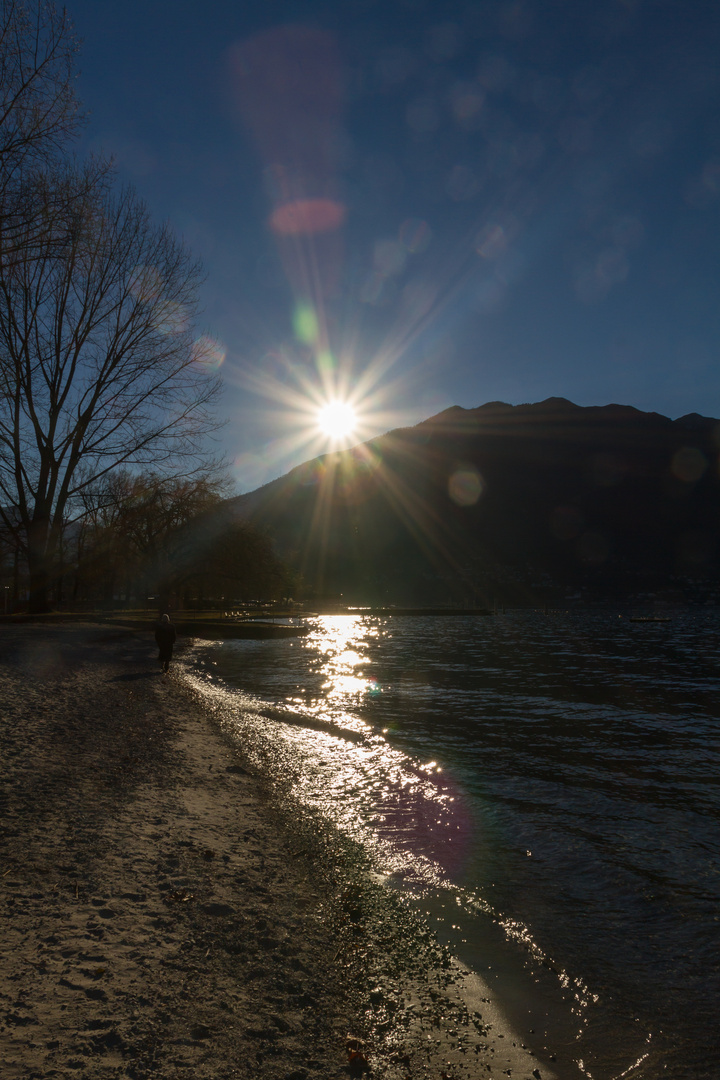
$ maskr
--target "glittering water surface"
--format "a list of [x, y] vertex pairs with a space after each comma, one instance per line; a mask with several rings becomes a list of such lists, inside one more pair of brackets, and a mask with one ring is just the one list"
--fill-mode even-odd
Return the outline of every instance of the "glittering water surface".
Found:
[[711, 1076], [717, 1053], [716, 1029], [720, 996], [720, 816], [718, 712], [720, 621], [715, 615], [676, 616], [668, 623], [635, 623], [611, 614], [546, 615], [526, 612], [486, 618], [320, 617], [307, 637], [274, 641], [233, 641], [197, 647], [192, 678], [217, 705], [249, 752], [274, 774], [291, 779], [296, 797], [321, 811], [373, 850], [378, 867], [409, 893], [459, 955], [495, 984], [518, 1031], [534, 1049], [555, 1054], [557, 1075], [679, 1077]]

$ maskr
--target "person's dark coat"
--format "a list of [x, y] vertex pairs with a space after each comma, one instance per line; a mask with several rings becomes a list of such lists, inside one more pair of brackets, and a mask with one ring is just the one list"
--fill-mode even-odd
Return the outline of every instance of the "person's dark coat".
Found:
[[176, 640], [176, 634], [175, 627], [166, 618], [158, 624], [155, 630], [155, 639], [159, 649], [159, 660], [169, 662], [172, 658], [173, 646]]

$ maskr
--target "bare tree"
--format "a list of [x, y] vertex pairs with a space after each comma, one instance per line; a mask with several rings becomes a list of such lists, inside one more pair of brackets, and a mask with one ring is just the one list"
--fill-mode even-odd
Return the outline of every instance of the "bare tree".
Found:
[[144, 585], [156, 595], [159, 610], [164, 613], [181, 594], [267, 597], [281, 594], [289, 581], [290, 573], [276, 556], [270, 539], [245, 522], [238, 521], [223, 497], [227, 483], [219, 473], [169, 479], [149, 473], [138, 474], [119, 469], [83, 495], [88, 510], [75, 534], [78, 556], [75, 584], [86, 592], [104, 591], [103, 599], [117, 592], [146, 596]]
[[78, 47], [67, 13], [42, 0], [34, 3], [15, 0], [0, 0], [0, 245], [6, 251], [29, 243], [33, 236], [30, 225], [43, 234], [47, 225], [47, 210], [52, 201], [60, 199], [68, 191], [47, 185], [47, 167], [56, 162], [78, 130], [82, 120], [74, 91], [75, 59]]
[[82, 494], [86, 509], [81, 538], [87, 550], [86, 560], [100, 568], [106, 581], [113, 583], [116, 578], [142, 575], [152, 591], [158, 595], [160, 611], [167, 610], [170, 590], [180, 564], [184, 565], [188, 560], [186, 528], [189, 524], [219, 505], [228, 483], [223, 473], [214, 467], [191, 476], [166, 477], [153, 473], [134, 473], [121, 467]]
[[[220, 386], [211, 362], [213, 350], [194, 340], [192, 328], [196, 315], [200, 268], [167, 227], [154, 227], [144, 205], [129, 187], [114, 195], [105, 184], [89, 184], [87, 175], [66, 170], [53, 184], [82, 191], [82, 197], [63, 201], [63, 215], [47, 211], [53, 225], [39, 241], [32, 221], [25, 227], [34, 240], [31, 255], [22, 243], [10, 251], [0, 250], [0, 515], [9, 529], [15, 521], [15, 533], [28, 561], [32, 610], [46, 610], [49, 580], [64, 522], [71, 517], [83, 491], [119, 466], [146, 467], [166, 476], [202, 458], [207, 433], [217, 426], [212, 407]], [[14, 507], [12, 520], [4, 507]]]

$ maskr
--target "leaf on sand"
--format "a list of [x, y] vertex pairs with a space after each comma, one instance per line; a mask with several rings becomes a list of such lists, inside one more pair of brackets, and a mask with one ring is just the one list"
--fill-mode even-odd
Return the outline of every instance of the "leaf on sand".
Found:
[[369, 1065], [367, 1057], [363, 1051], [363, 1041], [349, 1034], [346, 1039], [346, 1049], [348, 1057], [349, 1071], [352, 1076], [358, 1076], [367, 1071], [369, 1072]]

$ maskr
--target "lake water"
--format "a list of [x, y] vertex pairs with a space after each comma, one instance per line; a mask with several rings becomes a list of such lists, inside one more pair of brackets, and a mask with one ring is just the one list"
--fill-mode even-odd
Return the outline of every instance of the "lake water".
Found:
[[669, 622], [633, 622], [616, 614], [514, 612], [492, 617], [318, 617], [304, 639], [202, 643], [194, 651], [189, 676], [229, 719], [247, 751], [264, 769], [293, 781], [294, 794], [371, 849], [378, 869], [409, 897], [461, 959], [491, 983], [516, 1030], [560, 1077], [688, 1078], [714, 1076], [720, 1048], [720, 750], [719, 707], [720, 619], [713, 614], [678, 615]]

